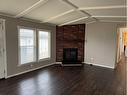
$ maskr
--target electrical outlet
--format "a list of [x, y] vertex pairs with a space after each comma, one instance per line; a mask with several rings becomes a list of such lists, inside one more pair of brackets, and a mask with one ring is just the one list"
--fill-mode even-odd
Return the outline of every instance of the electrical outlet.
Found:
[[90, 58], [92, 64], [93, 62], [94, 64], [94, 58]]

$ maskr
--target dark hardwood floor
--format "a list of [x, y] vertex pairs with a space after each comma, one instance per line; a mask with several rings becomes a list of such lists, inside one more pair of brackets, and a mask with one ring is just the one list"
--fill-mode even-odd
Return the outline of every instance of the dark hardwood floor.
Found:
[[113, 70], [111, 69], [94, 66], [84, 65], [84, 67], [62, 67], [58, 65], [56, 65], [48, 67], [32, 72], [28, 73], [15, 77], [5, 80], [0, 80], [0, 95], [126, 95], [125, 92], [125, 62], [126, 64], [125, 59], [123, 59], [118, 66], [117, 69]]

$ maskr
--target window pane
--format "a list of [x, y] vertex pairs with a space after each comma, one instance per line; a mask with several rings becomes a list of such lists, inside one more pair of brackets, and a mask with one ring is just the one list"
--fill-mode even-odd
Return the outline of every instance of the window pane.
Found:
[[34, 38], [35, 34], [34, 36], [34, 30], [26, 29], [20, 29], [20, 35], [19, 33], [20, 37], [19, 36], [20, 44], [20, 63], [23, 64], [35, 61], [35, 44], [34, 41], [35, 43]]
[[30, 63], [28, 62], [33, 62], [34, 61], [33, 57], [34, 59], [34, 53], [33, 49], [35, 48], [31, 47], [21, 47], [21, 64]]
[[49, 58], [50, 56], [50, 33], [48, 32], [43, 31], [39, 31], [39, 59]]

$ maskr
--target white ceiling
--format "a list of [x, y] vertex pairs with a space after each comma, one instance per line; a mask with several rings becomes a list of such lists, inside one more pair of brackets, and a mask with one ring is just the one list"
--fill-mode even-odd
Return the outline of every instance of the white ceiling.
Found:
[[127, 18], [126, 14], [127, 4], [126, 0], [0, 0], [0, 14], [5, 14], [11, 16], [15, 18], [20, 18], [20, 17], [32, 19], [37, 21], [41, 23], [51, 23], [57, 25], [75, 24], [90, 23], [97, 21], [110, 22], [125, 22], [126, 18]]

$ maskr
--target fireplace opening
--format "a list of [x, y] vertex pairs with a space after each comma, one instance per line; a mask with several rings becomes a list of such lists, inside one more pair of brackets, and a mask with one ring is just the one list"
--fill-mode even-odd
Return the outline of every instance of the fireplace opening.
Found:
[[78, 48], [64, 48], [63, 51], [63, 59], [62, 63], [63, 65], [67, 65], [68, 66], [69, 65], [70, 67], [70, 64], [77, 66], [82, 66], [82, 63], [79, 59], [78, 61]]
[[63, 61], [65, 61], [74, 62], [78, 60], [78, 49], [76, 48], [64, 48], [63, 51]]
[[82, 64], [83, 63], [79, 60], [78, 59], [78, 48], [64, 48], [63, 51], [63, 59], [62, 64], [69, 66], [68, 65], [70, 66], [70, 64], [78, 66], [81, 66]]

